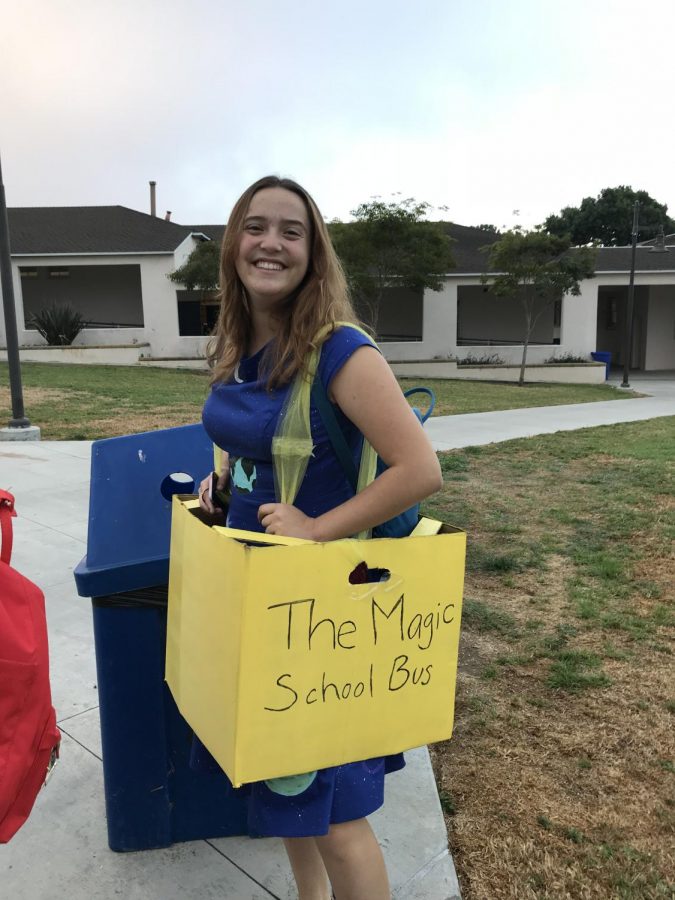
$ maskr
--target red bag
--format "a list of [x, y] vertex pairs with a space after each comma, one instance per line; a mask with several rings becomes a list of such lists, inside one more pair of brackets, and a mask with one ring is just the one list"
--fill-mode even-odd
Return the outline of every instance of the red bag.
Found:
[[58, 756], [60, 737], [52, 704], [49, 677], [48, 644], [43, 592], [9, 565], [13, 541], [11, 517], [15, 516], [13, 495], [0, 489], [0, 532], [2, 540], [0, 554], [0, 843], [7, 843], [27, 819], [37, 796]]

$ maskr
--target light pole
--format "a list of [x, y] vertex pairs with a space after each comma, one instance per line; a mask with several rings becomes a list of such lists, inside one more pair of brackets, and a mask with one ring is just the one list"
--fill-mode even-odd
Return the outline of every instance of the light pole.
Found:
[[29, 429], [31, 422], [24, 416], [24, 408], [18, 346], [18, 339], [13, 286], [12, 279], [8, 221], [2, 172], [0, 163], [0, 273], [3, 302], [10, 387], [12, 406], [12, 417], [8, 423], [9, 429]]
[[631, 266], [624, 328], [623, 369], [623, 378], [621, 388], [629, 388], [629, 374], [630, 360], [632, 349], [633, 328], [634, 286], [636, 251], [638, 232], [640, 203], [636, 200], [634, 204], [632, 235]]

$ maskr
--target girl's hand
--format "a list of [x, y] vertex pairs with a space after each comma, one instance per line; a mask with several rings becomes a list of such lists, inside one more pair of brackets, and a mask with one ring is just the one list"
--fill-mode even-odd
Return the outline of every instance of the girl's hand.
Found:
[[306, 515], [294, 506], [280, 503], [268, 503], [260, 506], [258, 510], [258, 520], [264, 528], [266, 533], [314, 540], [314, 529], [315, 519]]
[[[212, 475], [208, 475], [200, 484], [198, 490], [200, 508], [212, 514], [221, 514], [221, 510], [213, 505], [210, 495]], [[223, 491], [226, 489], [229, 479], [230, 474], [229, 467], [229, 459], [227, 454], [223, 451], [221, 467], [221, 471], [217, 483], [217, 489]]]

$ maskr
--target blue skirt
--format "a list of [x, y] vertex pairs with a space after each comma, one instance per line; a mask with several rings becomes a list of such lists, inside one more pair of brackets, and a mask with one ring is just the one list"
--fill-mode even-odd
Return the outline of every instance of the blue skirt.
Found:
[[[326, 835], [331, 825], [362, 818], [371, 814], [384, 803], [384, 775], [401, 769], [406, 765], [402, 753], [319, 770], [305, 774], [251, 783], [234, 790], [240, 791], [248, 797], [248, 828], [251, 837], [305, 837]], [[193, 770], [206, 773], [221, 771], [218, 764], [195, 734], [190, 755], [190, 766]]]

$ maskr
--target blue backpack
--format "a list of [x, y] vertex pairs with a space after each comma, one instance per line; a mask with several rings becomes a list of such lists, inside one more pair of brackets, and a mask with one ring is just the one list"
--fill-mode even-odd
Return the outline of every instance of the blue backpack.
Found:
[[[319, 413], [336, 455], [354, 492], [357, 492], [358, 472], [346, 439], [341, 429], [321, 378], [317, 375], [313, 381], [311, 394], [312, 400]], [[417, 524], [419, 515], [419, 504], [416, 504], [400, 514], [372, 529], [373, 538], [396, 538], [409, 536]], [[406, 398], [416, 394], [426, 394], [429, 399], [428, 409], [423, 413], [415, 406], [413, 410], [422, 426], [432, 413], [435, 405], [435, 395], [431, 389], [424, 387], [414, 387], [403, 393]], [[384, 471], [387, 467], [380, 457], [377, 457], [376, 477]]]

